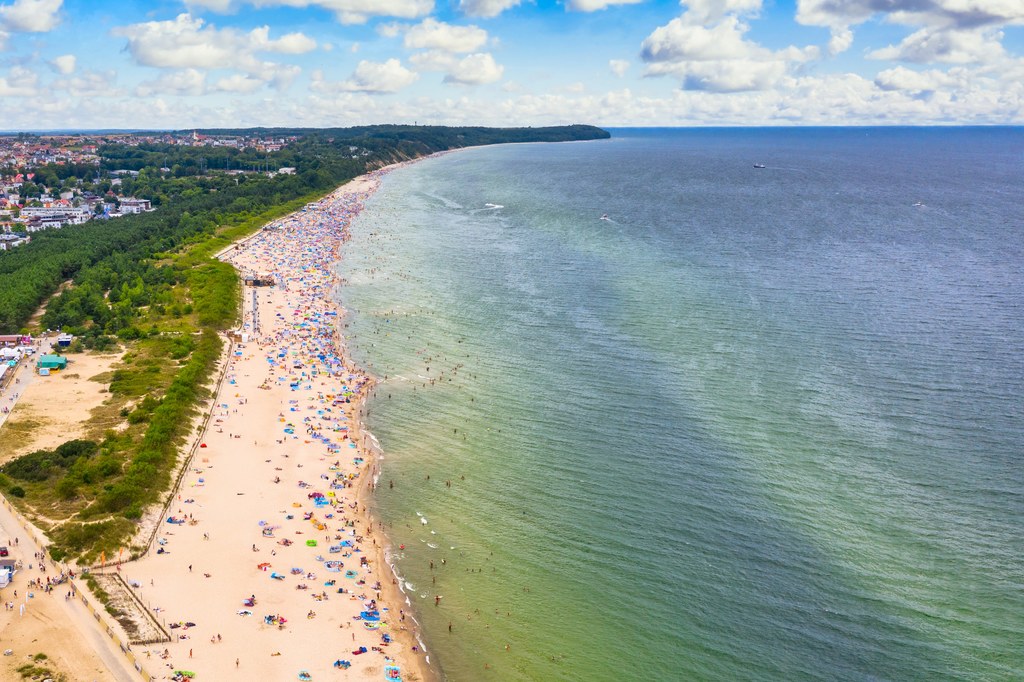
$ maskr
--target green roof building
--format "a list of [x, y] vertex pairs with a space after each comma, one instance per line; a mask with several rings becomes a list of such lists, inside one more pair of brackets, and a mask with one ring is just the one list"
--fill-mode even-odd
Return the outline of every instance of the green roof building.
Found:
[[43, 355], [38, 358], [37, 365], [37, 369], [53, 369], [64, 370], [67, 366], [67, 358], [57, 355]]

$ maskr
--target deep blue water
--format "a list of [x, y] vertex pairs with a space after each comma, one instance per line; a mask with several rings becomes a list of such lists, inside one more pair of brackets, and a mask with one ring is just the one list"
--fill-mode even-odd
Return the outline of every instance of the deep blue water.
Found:
[[376, 505], [396, 547], [395, 555], [434, 661], [451, 680], [790, 679], [992, 680], [1024, 678], [1024, 409], [1024, 132], [1020, 129], [619, 129], [609, 141], [468, 149], [393, 172], [356, 223], [342, 263], [352, 353], [381, 379], [367, 422], [386, 452]]

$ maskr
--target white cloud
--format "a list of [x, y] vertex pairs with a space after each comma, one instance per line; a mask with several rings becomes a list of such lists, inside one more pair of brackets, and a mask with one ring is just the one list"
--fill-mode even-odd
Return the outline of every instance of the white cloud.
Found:
[[[520, 89], [501, 87], [486, 91], [493, 99], [475, 96], [440, 97], [382, 98], [360, 92], [342, 91], [336, 82], [304, 97], [236, 97], [227, 102], [168, 98], [85, 98], [80, 101], [40, 88], [23, 88], [24, 97], [0, 97], [0, 118], [10, 128], [78, 127], [131, 126], [172, 129], [223, 125], [225, 120], [241, 127], [262, 125], [315, 126], [336, 125], [340, 119], [352, 125], [386, 122], [425, 122], [442, 125], [507, 125], [511, 119], [524, 125], [552, 125], [584, 120], [601, 125], [748, 125], [835, 124], [1024, 123], [1024, 60], [1017, 59], [1000, 66], [998, 72], [972, 66], [923, 72], [919, 83], [910, 75], [879, 74], [874, 80], [849, 73], [819, 76], [784, 77], [775, 89], [746, 91], [727, 95], [704, 90], [675, 90], [664, 96], [652, 96], [624, 89], [607, 92], [533, 94]], [[0, 95], [11, 89], [7, 79], [0, 79]]]
[[153, 80], [143, 82], [136, 87], [136, 94], [140, 97], [150, 97], [154, 95], [165, 96], [169, 95], [176, 96], [196, 96], [206, 93], [206, 74], [196, 69], [190, 68], [164, 74]]
[[238, 50], [239, 44], [238, 33], [230, 29], [219, 31], [212, 27], [203, 29], [204, 21], [189, 14], [180, 14], [174, 21], [154, 21], [113, 28], [113, 35], [127, 38], [127, 49], [137, 63], [141, 65], [165, 68], [194, 67], [203, 68], [214, 68], [237, 65], [239, 59]]
[[588, 12], [592, 12], [605, 9], [610, 6], [618, 5], [637, 4], [644, 0], [566, 0], [566, 8], [573, 11]]
[[49, 62], [57, 72], [63, 75], [68, 75], [74, 72], [77, 61], [76, 56], [71, 54], [67, 54], [56, 57]]
[[730, 16], [708, 28], [703, 25], [691, 23], [684, 17], [673, 19], [666, 25], [656, 29], [642, 42], [642, 56], [646, 62], [676, 62], [690, 60], [725, 60], [767, 56], [769, 51], [745, 40], [743, 35], [749, 28], [736, 17]]
[[415, 67], [417, 71], [447, 71], [453, 68], [458, 62], [458, 58], [451, 53], [438, 50], [428, 50], [411, 55], [409, 62]]
[[86, 71], [78, 75], [55, 79], [49, 84], [49, 88], [55, 91], [60, 91], [76, 97], [108, 97], [119, 96], [124, 93], [115, 88], [116, 72], [112, 71], [101, 72], [95, 71]]
[[914, 26], [930, 26], [934, 28], [948, 28], [967, 29], [1016, 23], [1024, 23], [1024, 3], [1016, 0], [798, 0], [797, 21], [809, 25], [844, 28], [862, 23], [876, 15], [881, 15], [891, 23]]
[[321, 72], [314, 72], [311, 85], [312, 89], [316, 92], [331, 92], [338, 91], [377, 94], [394, 93], [410, 85], [417, 80], [418, 74], [405, 68], [398, 59], [390, 59], [382, 63], [365, 60], [360, 61], [353, 73], [347, 80], [337, 83], [325, 81]]
[[[509, 120], [537, 126], [586, 120], [600, 125], [895, 124], [1024, 124], [1024, 64], [1015, 27], [1024, 26], [1024, 0], [797, 0], [800, 22], [827, 28], [831, 35], [818, 46], [771, 49], [754, 39], [759, 12], [780, 21], [782, 4], [753, 0], [680, 0], [682, 16], [652, 24], [638, 60], [598, 33], [592, 49], [598, 67], [583, 84], [545, 86], [542, 72], [505, 70], [496, 60], [496, 40], [482, 20], [463, 27], [469, 16], [496, 16], [504, 12], [558, 19], [521, 0], [465, 0], [445, 4], [422, 0], [185, 0], [183, 5], [209, 13], [253, 10], [247, 19], [258, 21], [261, 7], [323, 8], [345, 21], [380, 19], [357, 36], [330, 38], [334, 51], [316, 58], [346, 57], [359, 38], [373, 61], [360, 62], [347, 79], [328, 82], [317, 72], [306, 92], [298, 91], [298, 55], [328, 46], [299, 31], [300, 23], [282, 24], [267, 18], [268, 27], [239, 29], [235, 18], [213, 25], [193, 15], [151, 17], [123, 10], [134, 24], [114, 30], [119, 37], [88, 58], [115, 65], [123, 46], [134, 63], [158, 69], [143, 84], [126, 68], [115, 74], [89, 71], [74, 45], [52, 46], [41, 60], [32, 50], [10, 59], [36, 68], [0, 66], [0, 118], [8, 128], [144, 126], [178, 128], [219, 125], [322, 125], [416, 121], [441, 124], [508, 125]], [[70, 20], [87, 2], [66, 3], [0, 0], [0, 44], [7, 34], [9, 48], [21, 32]], [[611, 75], [627, 77], [641, 73], [671, 79], [673, 90], [649, 83], [641, 90], [595, 91]], [[827, 49], [827, 54], [853, 53], [830, 66], [868, 73], [864, 59], [879, 59], [873, 75], [819, 73], [805, 66]], [[885, 22], [890, 40], [865, 46], [853, 45], [857, 25], [866, 21]], [[569, 11], [596, 11], [624, 3], [595, 0], [558, 0]], [[450, 24], [416, 11], [436, 5], [461, 12]], [[450, 85], [493, 85], [484, 89], [438, 88], [442, 81]], [[28, 6], [59, 9], [36, 14], [18, 14]], [[387, 59], [402, 48], [412, 51], [407, 60]], [[288, 98], [277, 96], [269, 89], [290, 87]], [[290, 20], [302, 15], [294, 11], [279, 15]], [[639, 17], [646, 7], [628, 9]], [[510, 33], [507, 40], [530, 40]]]
[[720, 20], [728, 14], [754, 14], [762, 8], [762, 0], [683, 0], [682, 4], [687, 7], [686, 16], [694, 23], [707, 23]]
[[429, 17], [419, 24], [411, 27], [406, 31], [404, 39], [404, 47], [412, 49], [434, 49], [457, 53], [471, 52], [480, 48], [486, 44], [488, 35], [486, 31], [476, 26], [457, 26], [438, 21]]
[[872, 59], [904, 61], [918, 63], [948, 63], [957, 64], [980, 63], [991, 63], [1002, 59], [1006, 54], [1000, 42], [1003, 36], [1002, 32], [988, 30], [958, 31], [953, 30], [935, 31], [926, 28], [918, 31], [905, 38], [898, 46], [890, 46], [871, 52], [867, 56]]
[[500, 14], [506, 10], [520, 5], [522, 0], [460, 0], [459, 5], [459, 9], [464, 13], [470, 16], [488, 18], [492, 18]]
[[897, 67], [879, 72], [874, 81], [875, 85], [886, 91], [903, 91], [911, 94], [928, 93], [952, 87], [962, 86], [963, 82], [953, 74], [939, 70], [914, 71], [902, 66]]
[[407, 19], [413, 19], [428, 15], [433, 11], [433, 0], [186, 0], [186, 6], [193, 8], [201, 8], [223, 13], [233, 12], [245, 5], [260, 8], [270, 7], [319, 8], [333, 12], [340, 23], [347, 24], [361, 24], [375, 17], [395, 17]]
[[[745, 35], [750, 27], [734, 14], [729, 14], [706, 26], [706, 18], [714, 14], [705, 0], [697, 5], [698, 15], [687, 13], [654, 30], [642, 43], [641, 57], [648, 64], [645, 76], [673, 76], [679, 79], [684, 89], [717, 92], [736, 92], [771, 88], [796, 65], [818, 57], [821, 50], [813, 46], [802, 49], [791, 47], [778, 51], [772, 51], [746, 39]], [[741, 0], [726, 1], [733, 10], [756, 10], [753, 3]]]
[[376, 32], [383, 37], [394, 38], [400, 35], [405, 27], [401, 24], [397, 22], [391, 22], [387, 23], [380, 23], [376, 28]]
[[0, 25], [12, 32], [48, 32], [57, 26], [60, 22], [59, 13], [62, 6], [63, 0], [15, 0], [12, 4], [0, 6]]
[[652, 65], [648, 70], [648, 75], [669, 75], [680, 79], [683, 88], [687, 90], [703, 90], [712, 92], [731, 93], [754, 90], [766, 90], [775, 86], [786, 73], [788, 65], [782, 60], [731, 59], [727, 60], [695, 61]]
[[[1024, 2], [1019, 0], [798, 0], [796, 19], [801, 24], [831, 28], [832, 35], [829, 45], [829, 54], [837, 54], [849, 48], [854, 40], [850, 28], [877, 16], [892, 24], [930, 28], [934, 31], [962, 31], [971, 32], [1008, 25], [1024, 25]], [[921, 43], [922, 36], [911, 36], [916, 42]]]
[[34, 71], [20, 66], [12, 66], [5, 77], [0, 77], [0, 97], [30, 97], [38, 94], [38, 76]]
[[852, 31], [848, 28], [843, 27], [841, 28], [832, 28], [831, 33], [830, 40], [828, 44], [828, 53], [831, 55], [837, 55], [849, 49], [853, 42], [854, 37]]
[[228, 13], [237, 9], [237, 3], [233, 0], [185, 0], [184, 3], [190, 10], [194, 8], [201, 9], [205, 9], [216, 12], [223, 13]]
[[297, 66], [280, 64], [264, 63], [262, 69], [254, 73], [247, 74], [265, 81], [272, 88], [280, 91], [285, 89], [290, 86], [297, 76], [301, 73], [301, 69]]
[[504, 71], [504, 67], [496, 63], [490, 53], [476, 53], [467, 56], [459, 61], [444, 78], [444, 82], [448, 83], [470, 85], [479, 85], [491, 83], [500, 79]]
[[303, 54], [314, 50], [317, 46], [316, 41], [299, 32], [289, 33], [275, 40], [269, 39], [269, 26], [264, 26], [252, 30], [249, 35], [254, 49], [261, 51], [267, 51], [285, 54]]
[[235, 74], [220, 79], [212, 86], [212, 90], [224, 92], [243, 93], [249, 93], [253, 92], [261, 87], [265, 84], [263, 80], [244, 74]]
[[850, 0], [846, 2], [838, 2], [834, 0], [798, 0], [796, 18], [797, 22], [806, 25], [845, 29], [851, 26], [862, 23], [870, 18], [876, 11], [871, 5], [871, 0]]
[[255, 57], [254, 52], [276, 52], [290, 54], [311, 51], [317, 43], [300, 33], [291, 33], [277, 40], [269, 39], [269, 27], [261, 27], [246, 33], [230, 28], [218, 29], [212, 25], [206, 26], [202, 19], [184, 13], [169, 21], [154, 21], [118, 27], [112, 31], [113, 35], [127, 38], [127, 50], [138, 64], [162, 68], [237, 68], [245, 70], [260, 70], [263, 66]]

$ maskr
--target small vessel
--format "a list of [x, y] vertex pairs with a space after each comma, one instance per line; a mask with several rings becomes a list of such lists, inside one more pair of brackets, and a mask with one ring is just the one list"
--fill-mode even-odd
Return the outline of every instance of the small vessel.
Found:
[[605, 213], [599, 218], [602, 220], [610, 220], [610, 218], [607, 213]]
[[765, 169], [767, 165], [760, 163], [754, 163], [753, 166], [756, 169]]

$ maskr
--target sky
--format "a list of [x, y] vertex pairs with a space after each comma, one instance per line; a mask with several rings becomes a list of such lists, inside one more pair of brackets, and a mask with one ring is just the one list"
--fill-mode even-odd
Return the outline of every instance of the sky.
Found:
[[0, 130], [128, 128], [143, 129], [273, 126], [325, 127], [386, 123], [511, 126], [586, 123], [603, 126], [1024, 124], [1024, 0], [398, 0], [0, 0]]

